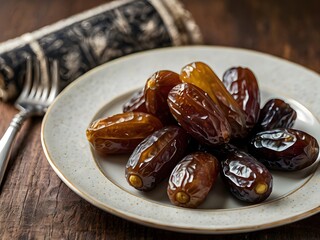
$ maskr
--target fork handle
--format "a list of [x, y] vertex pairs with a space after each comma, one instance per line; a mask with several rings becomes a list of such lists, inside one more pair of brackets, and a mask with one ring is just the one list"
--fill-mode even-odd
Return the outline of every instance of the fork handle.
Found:
[[0, 187], [2, 182], [10, 157], [11, 150], [16, 136], [20, 129], [24, 121], [27, 117], [28, 116], [28, 112], [26, 111], [22, 111], [15, 115], [10, 124], [8, 128], [3, 136], [0, 141]]

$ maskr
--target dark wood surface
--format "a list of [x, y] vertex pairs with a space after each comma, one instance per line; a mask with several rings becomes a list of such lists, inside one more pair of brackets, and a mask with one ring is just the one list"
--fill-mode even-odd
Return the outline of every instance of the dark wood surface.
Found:
[[[117, 217], [102, 211], [82, 199], [69, 189], [58, 177], [48, 164], [41, 147], [40, 136], [41, 119], [32, 119], [27, 122], [18, 137], [0, 195], [0, 239], [185, 239], [320, 239], [320, 214], [280, 227], [254, 232], [229, 235], [199, 235], [178, 233], [145, 227]], [[252, 49], [272, 54], [293, 61], [320, 73], [320, 0], [295, 1], [286, 0], [282, 1], [230, 0], [182, 0], [193, 15], [202, 30], [205, 44], [231, 46]], [[82, 11], [106, 2], [102, 0], [0, 0], [0, 41], [4, 41]], [[12, 105], [0, 103], [0, 131], [1, 137], [16, 111]]]

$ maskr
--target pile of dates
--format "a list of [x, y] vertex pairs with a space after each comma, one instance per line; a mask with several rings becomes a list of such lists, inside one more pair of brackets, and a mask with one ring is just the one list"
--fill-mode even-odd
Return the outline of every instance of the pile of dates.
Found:
[[101, 155], [120, 154], [131, 154], [125, 168], [125, 177], [131, 186], [142, 191], [149, 191], [156, 187], [159, 182], [164, 180], [168, 181], [167, 194], [171, 202], [175, 205], [190, 208], [196, 208], [204, 201], [219, 175], [232, 195], [242, 201], [253, 203], [264, 201], [272, 193], [273, 178], [269, 170], [296, 171], [312, 165], [318, 157], [319, 147], [316, 139], [305, 132], [292, 128], [297, 116], [296, 111], [288, 104], [280, 99], [270, 99], [261, 109], [260, 104], [260, 93], [256, 77], [249, 68], [233, 67], [225, 72], [221, 81], [208, 65], [202, 62], [193, 62], [183, 67], [180, 74], [166, 70], [157, 71], [147, 80], [144, 88], [135, 93], [123, 107], [123, 113], [97, 120], [88, 127], [86, 135], [92, 147]]

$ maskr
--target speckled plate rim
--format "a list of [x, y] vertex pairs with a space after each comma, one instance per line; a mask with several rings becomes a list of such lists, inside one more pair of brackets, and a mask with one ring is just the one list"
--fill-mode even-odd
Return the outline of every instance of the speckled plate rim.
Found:
[[[123, 86], [115, 86], [120, 81], [113, 81], [125, 78], [127, 73], [143, 74], [144, 78], [159, 69], [169, 69], [178, 71], [184, 64], [197, 60], [213, 62], [221, 72], [231, 66], [241, 65], [250, 67], [255, 73], [259, 81], [266, 75], [270, 75], [269, 79], [259, 82], [261, 88], [273, 88], [285, 90], [287, 96], [297, 100], [306, 107], [319, 119], [320, 111], [316, 105], [320, 100], [320, 78], [318, 74], [301, 66], [279, 58], [266, 54], [249, 50], [215, 46], [189, 46], [183, 47], [166, 48], [137, 53], [112, 61], [92, 70], [72, 83], [61, 93], [50, 107], [43, 120], [41, 131], [41, 141], [46, 156], [50, 164], [59, 177], [77, 194], [99, 208], [128, 220], [152, 227], [184, 232], [203, 233], [230, 233], [254, 231], [282, 225], [308, 217], [320, 211], [320, 195], [318, 190], [320, 183], [320, 171], [318, 166], [313, 176], [303, 186], [284, 198], [247, 208], [203, 211], [166, 206], [145, 200], [122, 190], [106, 178], [96, 166], [88, 144], [85, 138], [85, 130], [94, 115], [110, 100], [116, 98], [119, 90], [125, 86], [127, 92], [141, 84], [145, 81], [131, 76], [130, 81], [125, 81]], [[108, 81], [102, 78], [115, 77], [109, 86]], [[73, 115], [75, 113], [80, 114], [81, 118]]]

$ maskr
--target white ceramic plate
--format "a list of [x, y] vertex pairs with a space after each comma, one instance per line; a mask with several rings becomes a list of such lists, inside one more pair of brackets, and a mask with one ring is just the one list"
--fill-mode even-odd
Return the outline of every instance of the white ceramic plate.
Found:
[[63, 91], [49, 109], [44, 119], [42, 129], [42, 144], [49, 162], [57, 174], [72, 190], [97, 207], [123, 218], [149, 226], [177, 231], [201, 233], [229, 233], [250, 231], [278, 226], [298, 220], [319, 212], [320, 208], [320, 170], [317, 166], [319, 162], [300, 172], [290, 173], [273, 172], [274, 178], [274, 189], [272, 194], [265, 202], [255, 205], [247, 205], [232, 198], [221, 183], [217, 182], [204, 204], [198, 209], [186, 209], [173, 206], [169, 203], [165, 189], [165, 182], [149, 193], [142, 193], [129, 187], [124, 177], [124, 169], [128, 156], [111, 156], [106, 159], [99, 158], [91, 150], [85, 135], [86, 128], [96, 118], [121, 112], [122, 105], [136, 89], [143, 86], [147, 78], [157, 70], [169, 69], [178, 72], [185, 65], [194, 61], [203, 61], [210, 65], [220, 77], [227, 68], [234, 66], [244, 66], [252, 69], [258, 80], [262, 94], [263, 104], [269, 97], [279, 97], [290, 103], [299, 115], [294, 127], [308, 132], [320, 140], [320, 125], [317, 119], [320, 115], [320, 76], [303, 67], [272, 56], [247, 50], [221, 47], [197, 46], [162, 49], [135, 54], [110, 62], [91, 71], [74, 82]]

